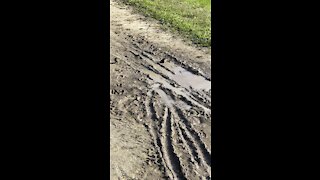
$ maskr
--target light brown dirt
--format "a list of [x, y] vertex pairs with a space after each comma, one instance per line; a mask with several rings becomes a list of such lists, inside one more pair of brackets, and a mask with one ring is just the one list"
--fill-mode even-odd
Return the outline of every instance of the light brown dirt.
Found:
[[162, 31], [156, 21], [146, 20], [143, 16], [132, 13], [130, 8], [111, 0], [110, 6], [111, 10], [110, 59], [110, 117], [110, 159], [110, 179], [153, 179], [211, 179], [211, 73], [211, 55], [209, 49], [197, 48], [170, 34]]

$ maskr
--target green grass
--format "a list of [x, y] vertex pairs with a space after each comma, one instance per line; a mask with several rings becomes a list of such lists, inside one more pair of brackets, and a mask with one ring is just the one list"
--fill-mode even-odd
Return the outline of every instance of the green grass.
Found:
[[165, 27], [186, 37], [192, 40], [192, 42], [201, 46], [210, 47], [211, 45], [211, 0], [121, 0], [124, 2], [135, 7], [141, 12], [147, 16], [154, 18], [160, 21]]

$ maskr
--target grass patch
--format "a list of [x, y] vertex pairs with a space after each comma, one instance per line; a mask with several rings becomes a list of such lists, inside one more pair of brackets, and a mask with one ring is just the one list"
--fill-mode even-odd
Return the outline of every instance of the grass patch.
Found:
[[158, 20], [168, 28], [175, 31], [192, 40], [192, 42], [201, 46], [210, 47], [211, 45], [211, 0], [120, 0], [134, 7], [147, 16], [154, 18]]

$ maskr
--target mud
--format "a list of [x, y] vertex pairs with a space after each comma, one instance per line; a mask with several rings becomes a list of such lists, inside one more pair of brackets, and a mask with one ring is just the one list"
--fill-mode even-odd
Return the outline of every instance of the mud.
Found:
[[210, 49], [197, 48], [173, 35], [161, 30], [157, 22], [147, 19], [140, 15], [134, 14], [130, 8], [111, 0], [110, 6], [111, 14], [110, 26], [111, 30], [110, 39], [110, 115], [110, 159], [110, 172], [111, 179], [191, 179], [211, 179], [211, 74]]

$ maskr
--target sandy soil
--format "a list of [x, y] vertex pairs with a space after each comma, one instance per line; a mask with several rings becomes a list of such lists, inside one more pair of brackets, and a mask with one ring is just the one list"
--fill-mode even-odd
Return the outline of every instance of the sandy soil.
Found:
[[111, 0], [110, 4], [111, 14], [110, 29], [111, 27], [110, 82], [110, 110], [111, 114], [110, 125], [111, 132], [110, 137], [110, 172], [111, 179], [146, 179], [150, 180], [165, 179], [211, 179], [211, 61], [210, 49], [199, 49], [180, 39], [160, 29], [158, 23], [140, 15], [134, 14], [130, 8]]

